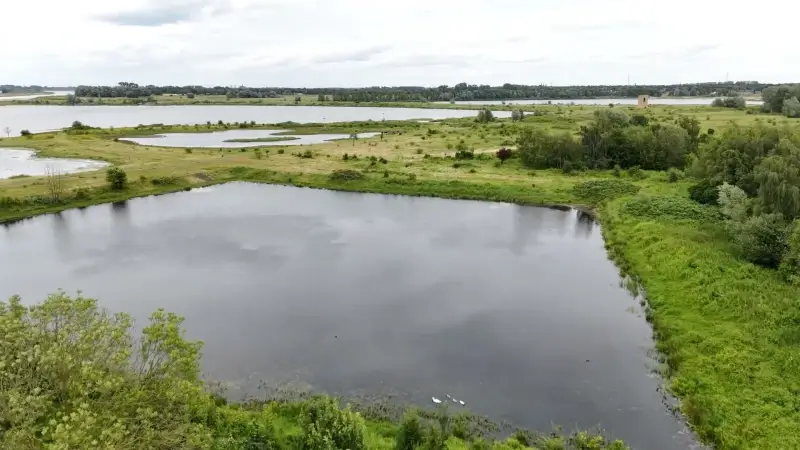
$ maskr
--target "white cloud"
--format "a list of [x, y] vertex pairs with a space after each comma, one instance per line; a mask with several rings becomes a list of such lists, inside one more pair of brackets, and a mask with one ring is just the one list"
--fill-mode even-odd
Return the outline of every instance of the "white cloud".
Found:
[[596, 84], [626, 83], [628, 75], [636, 83], [666, 83], [720, 80], [729, 72], [732, 79], [756, 79], [764, 81], [800, 81], [800, 64], [795, 61], [792, 34], [800, 4], [778, 0], [762, 0], [757, 8], [727, 1], [539, 0], [405, 0], [401, 2], [366, 0], [120, 0], [28, 0], [4, 5], [4, 16], [21, 20], [3, 20], [0, 29], [0, 82], [20, 84], [113, 84], [119, 81], [160, 84], [335, 86], [454, 84], [461, 81], [492, 84], [511, 83]]

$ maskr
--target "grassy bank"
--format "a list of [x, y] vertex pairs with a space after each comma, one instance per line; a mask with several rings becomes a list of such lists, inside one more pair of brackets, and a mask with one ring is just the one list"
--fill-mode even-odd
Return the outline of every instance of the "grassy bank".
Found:
[[[721, 449], [800, 448], [800, 375], [798, 354], [800, 311], [796, 305], [800, 289], [783, 281], [776, 272], [754, 266], [738, 257], [725, 235], [715, 207], [700, 206], [687, 199], [688, 179], [670, 180], [664, 172], [633, 173], [583, 172], [568, 175], [552, 170], [530, 170], [514, 158], [502, 163], [493, 156], [498, 146], [511, 145], [521, 126], [543, 127], [552, 130], [574, 131], [589, 118], [580, 109], [527, 118], [520, 124], [507, 121], [480, 126], [469, 120], [449, 120], [438, 123], [351, 124], [292, 126], [295, 130], [385, 131], [384, 137], [300, 147], [265, 147], [260, 158], [253, 149], [170, 149], [136, 146], [113, 140], [130, 132], [155, 133], [191, 129], [195, 127], [145, 127], [137, 129], [92, 131], [87, 134], [57, 133], [1, 140], [0, 145], [36, 149], [41, 155], [101, 159], [121, 166], [131, 181], [122, 192], [108, 189], [103, 172], [70, 175], [63, 179], [69, 194], [60, 204], [48, 203], [45, 179], [34, 177], [0, 181], [1, 195], [12, 199], [0, 204], [0, 220], [12, 220], [49, 211], [236, 180], [284, 184], [341, 190], [505, 201], [532, 204], [574, 204], [594, 208], [602, 223], [609, 252], [621, 269], [638, 281], [648, 296], [647, 318], [653, 323], [670, 389], [681, 398], [681, 408], [701, 437]], [[718, 127], [733, 119], [742, 123], [783, 123], [783, 118], [710, 108], [663, 110], [654, 108], [645, 113], [653, 120], [667, 122], [682, 113], [696, 116], [704, 128]], [[460, 142], [476, 151], [472, 159], [455, 159], [455, 151]], [[220, 125], [209, 125], [205, 130], [219, 129]]]

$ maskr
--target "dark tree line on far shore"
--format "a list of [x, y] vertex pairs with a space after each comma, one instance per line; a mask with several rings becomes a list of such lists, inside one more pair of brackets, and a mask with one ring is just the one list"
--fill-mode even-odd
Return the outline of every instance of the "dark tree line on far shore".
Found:
[[307, 94], [338, 101], [371, 102], [398, 101], [437, 101], [543, 99], [573, 99], [607, 97], [635, 97], [642, 94], [658, 97], [663, 96], [732, 96], [757, 93], [773, 85], [753, 81], [743, 82], [716, 82], [668, 85], [561, 86], [504, 84], [500, 86], [479, 85], [460, 83], [454, 86], [422, 87], [413, 86], [348, 88], [294, 88], [286, 87], [166, 86], [140, 85], [129, 82], [122, 82], [115, 86], [78, 86], [75, 93], [79, 97], [95, 97], [110, 98], [115, 97], [138, 98], [167, 94], [184, 95], [225, 95], [231, 98], [270, 98], [286, 95]]

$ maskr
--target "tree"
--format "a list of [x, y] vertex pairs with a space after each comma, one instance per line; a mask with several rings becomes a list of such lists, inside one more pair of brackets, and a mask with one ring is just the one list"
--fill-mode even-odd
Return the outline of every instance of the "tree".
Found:
[[517, 151], [523, 164], [533, 168], [554, 168], [563, 169], [567, 161], [571, 167], [577, 164], [582, 166], [582, 148], [569, 133], [552, 134], [537, 128], [527, 128], [522, 131], [517, 140]]
[[501, 164], [505, 162], [505, 161], [513, 156], [513, 152], [510, 149], [503, 147], [496, 152], [496, 157], [500, 160]]
[[800, 102], [797, 97], [792, 97], [792, 98], [784, 100], [782, 109], [782, 113], [786, 116], [792, 118], [800, 118]]
[[699, 137], [701, 129], [699, 120], [695, 117], [681, 116], [678, 120], [678, 125], [686, 131], [689, 139], [689, 144], [691, 149], [696, 149], [699, 141]]
[[748, 199], [746, 193], [739, 187], [725, 183], [717, 188], [718, 194], [718, 203], [724, 216], [733, 221], [741, 223], [745, 221], [747, 217], [747, 213]]
[[51, 166], [47, 166], [45, 169], [46, 182], [50, 199], [52, 203], [60, 203], [63, 197], [64, 188], [63, 181], [64, 176], [61, 170]]
[[127, 174], [122, 168], [114, 166], [109, 168], [106, 173], [106, 179], [112, 189], [117, 190], [123, 190], [127, 185]]
[[159, 310], [151, 316], [149, 324], [135, 334], [132, 319], [128, 314], [111, 314], [99, 308], [96, 300], [80, 297], [70, 297], [63, 293], [51, 294], [41, 305], [25, 306], [18, 296], [0, 304], [0, 446], [6, 449], [169, 448], [210, 448], [210, 432], [202, 422], [215, 408], [212, 398], [205, 391], [199, 372], [200, 343], [184, 340], [180, 317]]
[[29, 130], [25, 129], [24, 129], [20, 131], [20, 135], [26, 137], [31, 137], [32, 135], [32, 134]]
[[352, 145], [354, 146], [359, 137], [358, 133], [356, 132], [351, 132], [349, 136], [349, 137], [352, 141]]
[[524, 111], [520, 110], [513, 110], [511, 115], [512, 121], [519, 121], [523, 120], [524, 116]]
[[742, 254], [744, 258], [755, 264], [770, 268], [778, 267], [788, 248], [788, 227], [781, 214], [764, 214], [747, 218], [743, 223], [728, 221], [728, 229]]
[[3, 129], [4, 133], [8, 136], [6, 137], [10, 137], [10, 134], [12, 130], [9, 126], [5, 126]]
[[325, 102], [326, 100], [326, 96], [323, 94], [319, 94], [318, 97], [318, 101], [321, 102]]
[[779, 213], [789, 219], [800, 217], [800, 148], [787, 139], [781, 139], [773, 155], [763, 159], [754, 170], [755, 180], [758, 185], [758, 194], [761, 210], [770, 213]]
[[476, 120], [476, 122], [481, 123], [488, 123], [494, 121], [494, 117], [492, 111], [488, 109], [484, 109], [479, 111]]

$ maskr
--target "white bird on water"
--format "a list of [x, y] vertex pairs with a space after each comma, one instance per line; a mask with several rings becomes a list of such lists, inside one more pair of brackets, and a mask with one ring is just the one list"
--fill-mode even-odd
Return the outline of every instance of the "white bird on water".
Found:
[[432, 399], [433, 403], [438, 404], [442, 403], [441, 402], [441, 400], [435, 397], [432, 397]]

